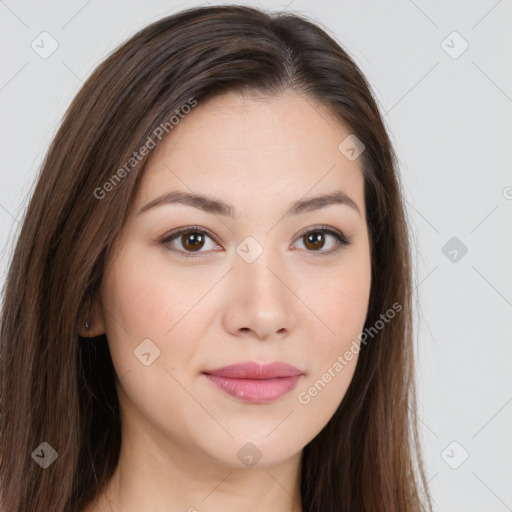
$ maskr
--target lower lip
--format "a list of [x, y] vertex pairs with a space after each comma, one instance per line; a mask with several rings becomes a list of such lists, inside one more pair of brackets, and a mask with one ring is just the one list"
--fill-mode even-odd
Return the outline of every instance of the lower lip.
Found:
[[214, 375], [204, 374], [208, 379], [226, 393], [241, 400], [252, 403], [266, 403], [274, 401], [290, 392], [297, 384], [301, 377], [301, 375], [268, 379], [253, 379], [231, 378], [216, 376]]

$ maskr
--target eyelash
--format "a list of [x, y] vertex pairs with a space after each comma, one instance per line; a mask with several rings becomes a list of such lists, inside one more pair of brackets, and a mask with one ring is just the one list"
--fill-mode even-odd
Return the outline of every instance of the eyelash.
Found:
[[[309, 234], [316, 233], [322, 233], [331, 235], [335, 237], [336, 241], [335, 247], [328, 250], [320, 252], [307, 250], [306, 252], [313, 253], [313, 257], [321, 257], [333, 254], [345, 247], [349, 246], [352, 242], [350, 237], [347, 237], [341, 233], [326, 226], [321, 226], [316, 228], [309, 228], [298, 235], [297, 240], [298, 240]], [[182, 256], [189, 258], [196, 258], [201, 256], [202, 252], [200, 250], [196, 253], [173, 249], [170, 248], [165, 245], [177, 238], [181, 235], [187, 233], [198, 233], [208, 235], [217, 245], [216, 237], [207, 229], [196, 226], [189, 226], [187, 227], [178, 229], [165, 236], [160, 242], [168, 252], [177, 253]]]

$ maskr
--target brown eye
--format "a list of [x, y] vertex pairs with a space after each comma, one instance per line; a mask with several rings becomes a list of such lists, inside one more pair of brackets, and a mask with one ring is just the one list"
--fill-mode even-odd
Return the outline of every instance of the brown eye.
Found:
[[196, 232], [188, 232], [190, 233], [185, 233], [181, 235], [181, 242], [183, 247], [188, 251], [196, 251], [201, 249], [204, 245], [204, 237], [202, 233]]
[[191, 226], [179, 229], [164, 237], [160, 242], [166, 250], [187, 257], [199, 257], [205, 253], [211, 253], [211, 250], [218, 251], [220, 248], [216, 242], [214, 236], [203, 228]]
[[309, 249], [313, 250], [317, 250], [323, 248], [325, 241], [325, 233], [318, 231], [314, 231], [316, 232], [311, 232], [303, 237], [305, 240], [305, 246]]
[[298, 241], [304, 245], [305, 251], [313, 256], [327, 256], [336, 252], [343, 247], [352, 244], [351, 239], [346, 237], [344, 234], [326, 226], [322, 226], [321, 228], [311, 229], [308, 231], [302, 232], [302, 235], [299, 235]]

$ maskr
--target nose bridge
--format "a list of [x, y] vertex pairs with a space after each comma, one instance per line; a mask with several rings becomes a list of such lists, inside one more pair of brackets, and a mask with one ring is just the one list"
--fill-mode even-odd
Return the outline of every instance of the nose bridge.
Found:
[[267, 303], [284, 298], [284, 293], [282, 279], [278, 279], [278, 275], [283, 272], [284, 267], [279, 260], [279, 256], [276, 249], [271, 247], [265, 248], [253, 239], [244, 241], [237, 249], [237, 256], [235, 264], [235, 273], [239, 282], [245, 286], [247, 291], [251, 297], [266, 299]]
[[[231, 322], [236, 318], [236, 329], [250, 329], [254, 331], [261, 337], [270, 336], [283, 330], [291, 330], [295, 325], [294, 302], [293, 294], [285, 284], [287, 280], [285, 269], [285, 265], [281, 262], [277, 249], [265, 248], [255, 240], [250, 237], [238, 245], [232, 275], [235, 292], [232, 296], [231, 313], [237, 313], [229, 315]], [[232, 323], [231, 327], [235, 328]]]

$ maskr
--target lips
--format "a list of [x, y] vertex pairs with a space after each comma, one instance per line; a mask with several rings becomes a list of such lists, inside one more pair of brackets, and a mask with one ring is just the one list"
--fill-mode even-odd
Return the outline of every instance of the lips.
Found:
[[265, 403], [273, 401], [290, 392], [297, 384], [304, 373], [287, 363], [275, 362], [263, 366], [254, 362], [245, 362], [203, 372], [206, 378], [227, 394], [243, 401], [253, 403]]
[[298, 376], [302, 374], [302, 372], [296, 368], [286, 363], [275, 362], [265, 365], [261, 365], [254, 362], [246, 362], [244, 363], [239, 363], [212, 370], [205, 371], [204, 373], [221, 377], [234, 378], [256, 379], [260, 380], [267, 379]]

